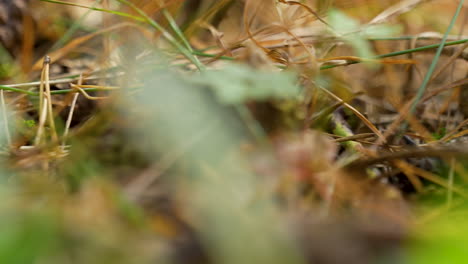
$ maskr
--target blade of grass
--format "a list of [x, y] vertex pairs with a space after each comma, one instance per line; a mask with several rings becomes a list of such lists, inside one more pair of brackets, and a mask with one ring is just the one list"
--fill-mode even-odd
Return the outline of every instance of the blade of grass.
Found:
[[[439, 67], [439, 69], [435, 72], [433, 74], [430, 80], [431, 81], [438, 77], [442, 72], [451, 68], [450, 65], [454, 65], [455, 60], [461, 55], [468, 46], [468, 43], [465, 43], [463, 46], [459, 47], [460, 48], [456, 51], [454, 53], [443, 65]], [[453, 73], [453, 68], [452, 71]]]
[[[162, 12], [164, 16], [167, 20], [168, 21], [171, 28], [177, 35], [178, 37], [186, 47], [191, 54], [193, 54], [193, 50], [189, 42], [180, 28], [170, 13], [167, 9], [163, 9]], [[194, 60], [196, 60], [198, 65], [202, 65], [201, 63], [196, 56], [193, 56]]]
[[389, 20], [390, 18], [395, 17], [412, 10], [418, 5], [419, 5], [426, 1], [420, 0], [402, 0], [404, 1], [400, 1], [396, 4], [391, 6], [380, 13], [369, 22], [368, 25], [377, 24], [383, 23]]
[[411, 165], [407, 162], [402, 160], [395, 160], [393, 163], [396, 167], [400, 169], [406, 176], [412, 185], [419, 194], [423, 191], [424, 187], [421, 181], [417, 176], [412, 169]]
[[9, 124], [8, 120], [7, 109], [4, 97], [4, 90], [0, 91], [0, 99], [2, 114], [4, 129], [6, 131], [4, 131], [8, 146], [11, 146], [11, 136], [9, 128]]
[[447, 40], [447, 38], [455, 23], [463, 6], [464, 0], [460, 0], [457, 8], [453, 17], [444, 35], [440, 44], [439, 45], [435, 55], [422, 83], [418, 89], [415, 99], [412, 104], [409, 110], [411, 114], [413, 114], [426, 89], [427, 86], [435, 69], [440, 56]]
[[123, 12], [105, 9], [101, 8], [86, 6], [78, 4], [67, 2], [60, 1], [56, 0], [40, 0], [40, 1], [53, 3], [58, 4], [66, 5], [84, 8], [96, 11], [104, 12], [120, 16], [132, 19], [137, 21], [144, 22], [145, 22], [145, 19], [141, 17], [136, 16]]
[[184, 34], [181, 30], [172, 16], [167, 10], [168, 9], [163, 9], [162, 12], [164, 16], [167, 20], [168, 21], [171, 28], [177, 35], [182, 42], [190, 52], [193, 52], [193, 50], [190, 44], [186, 38]]
[[[447, 38], [454, 25], [457, 18], [463, 6], [464, 0], [459, 0], [459, 4], [451, 21], [443, 37], [441, 42], [437, 48], [436, 54], [435, 54], [431, 64], [420, 86], [417, 91], [416, 95], [413, 97], [412, 102], [408, 110], [409, 116], [412, 116], [415, 111], [417, 106], [423, 97], [427, 86], [431, 80], [432, 75], [435, 70], [438, 61], [444, 47], [446, 43]], [[401, 129], [398, 135], [399, 136], [403, 135], [408, 127], [408, 123], [406, 119], [401, 125]]]
[[[135, 27], [136, 25], [132, 23], [124, 22], [125, 23], [120, 23], [112, 26], [92, 33], [75, 39], [63, 47], [49, 54], [52, 63], [56, 61], [75, 49], [77, 46], [82, 44], [99, 35], [115, 30], [127, 27]], [[38, 60], [33, 66], [32, 70], [39, 70], [42, 66], [42, 61]]]
[[149, 17], [146, 13], [131, 2], [127, 0], [117, 0], [118, 2], [128, 6], [138, 13], [139, 15], [143, 17], [146, 23], [147, 23], [157, 30], [162, 33], [163, 37], [181, 53], [201, 71], [205, 68], [198, 59], [188, 50], [179, 43], [172, 35], [153, 19]]
[[411, 167], [412, 171], [422, 178], [423, 178], [434, 183], [439, 185], [445, 188], [449, 191], [457, 194], [465, 198], [467, 198], [468, 197], [468, 193], [462, 188], [461, 188], [448, 184], [446, 180], [435, 174], [417, 167], [407, 164]]
[[[89, 9], [86, 13], [81, 16], [77, 21], [73, 23], [69, 29], [65, 32], [61, 38], [57, 41], [55, 43], [50, 49], [49, 51], [53, 51], [61, 47], [71, 39], [73, 35], [80, 27], [80, 26], [86, 17], [91, 13], [92, 9]], [[93, 5], [92, 8], [93, 8], [103, 0], [96, 0]]]
[[193, 36], [202, 23], [210, 22], [211, 19], [221, 10], [227, 7], [232, 3], [233, 3], [233, 0], [221, 0], [217, 1], [213, 1], [213, 2], [210, 7], [199, 16], [193, 21], [190, 18], [188, 21], [189, 24], [186, 26], [184, 31], [185, 35], [189, 37]]
[[288, 5], [295, 5], [299, 6], [303, 8], [308, 12], [314, 16], [321, 22], [327, 26], [331, 28], [331, 26], [316, 12], [310, 7], [309, 6], [304, 4], [297, 1], [290, 1], [282, 0], [278, 0], [279, 3], [282, 3]]
[[4, 86], [5, 85], [0, 85], [0, 90], [4, 91], [9, 91], [21, 93], [26, 94], [32, 96], [38, 96], [38, 93], [21, 89], [12, 87]]
[[[373, 59], [380, 59], [397, 56], [411, 53], [424, 51], [437, 48], [440, 46], [440, 43], [434, 44], [416, 48], [393, 52], [380, 55], [377, 56]], [[196, 50], [192, 53], [198, 56], [203, 57], [217, 58], [225, 60], [235, 60], [235, 57], [223, 56], [219, 56], [219, 54], [211, 54]], [[366, 61], [353, 61], [344, 64], [340, 64], [326, 65], [321, 67], [320, 70], [325, 70], [341, 66], [346, 66], [348, 65], [361, 63]], [[450, 42], [445, 43], [444, 47], [462, 44], [468, 43], [468, 39], [461, 39], [463, 40], [458, 40]]]
[[[442, 42], [438, 44], [436, 44], [424, 46], [416, 48], [410, 49], [394, 52], [389, 53], [376, 56], [375, 59], [379, 59], [384, 58], [397, 56], [411, 53], [418, 52], [441, 47]], [[340, 66], [346, 66], [348, 65], [360, 63], [360, 61], [354, 61], [345, 64], [331, 65], [322, 66], [319, 70], [324, 70], [334, 68]], [[442, 46], [442, 48], [448, 46], [463, 44], [468, 42], [468, 39], [461, 39], [463, 40], [459, 40], [450, 42], [445, 42]]]
[[362, 120], [365, 125], [380, 138], [384, 142], [386, 142], [386, 140], [382, 133], [361, 113], [356, 109], [334, 94], [326, 89], [320, 86], [317, 86], [328, 95], [337, 101], [341, 103], [343, 102], [343, 105], [353, 112], [358, 118]]
[[150, 18], [147, 14], [132, 3], [126, 0], [117, 0], [117, 1], [130, 7], [142, 16], [140, 17], [131, 15], [127, 13], [111, 10], [99, 8], [85, 6], [72, 3], [65, 2], [54, 0], [40, 0], [42, 1], [54, 3], [74, 6], [91, 9], [92, 10], [104, 12], [113, 14], [132, 19], [141, 22], [146, 22], [157, 30], [161, 32], [165, 39], [167, 40], [201, 71], [204, 67], [201, 63], [192, 53], [177, 42], [175, 38], [160, 25], [154, 20]]

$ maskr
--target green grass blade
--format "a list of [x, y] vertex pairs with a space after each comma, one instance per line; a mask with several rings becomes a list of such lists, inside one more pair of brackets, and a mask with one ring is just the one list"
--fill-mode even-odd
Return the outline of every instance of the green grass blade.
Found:
[[162, 12], [164, 16], [167, 20], [168, 21], [171, 28], [177, 35], [179, 38], [189, 51], [193, 52], [193, 50], [191, 46], [183, 33], [180, 29], [176, 22], [170, 13], [165, 9], [163, 9]]
[[[64, 46], [72, 37], [73, 35], [80, 27], [85, 18], [91, 13], [92, 9], [90, 9], [77, 20], [79, 21], [74, 22], [71, 26], [55, 44], [50, 49], [50, 51], [53, 51]], [[100, 4], [102, 0], [96, 0], [91, 8], [95, 8], [95, 5]]]
[[468, 39], [463, 39], [461, 40], [454, 41], [450, 42], [447, 42], [429, 45], [411, 49], [395, 52], [385, 54], [377, 56], [377, 58], [384, 58], [402, 55], [411, 53], [416, 52], [423, 51], [436, 48], [442, 47], [441, 49], [447, 46], [457, 45], [462, 44], [468, 42]]
[[[461, 39], [463, 40], [459, 40], [450, 42], [446, 42], [441, 46], [442, 43], [434, 44], [420, 47], [416, 48], [399, 51], [380, 55], [379, 55], [374, 59], [379, 59], [391, 57], [418, 52], [432, 49], [441, 47], [445, 47], [455, 45], [463, 44], [468, 42], [468, 39]], [[330, 65], [322, 66], [319, 70], [324, 70], [342, 66], [360, 63], [361, 62], [355, 61], [342, 65]]]
[[200, 70], [202, 70], [206, 67], [187, 49], [183, 46], [166, 30], [158, 23], [147, 15], [146, 13], [131, 2], [127, 0], [116, 0], [119, 2], [128, 6], [137, 12], [141, 16], [142, 16], [147, 23], [157, 30], [161, 32], [164, 38], [168, 41], [180, 52]]
[[[163, 9], [162, 12], [164, 16], [167, 20], [168, 21], [171, 28], [177, 35], [178, 37], [186, 47], [190, 53], [194, 54], [193, 51], [193, 50], [189, 42], [180, 28], [170, 13], [170, 12], [167, 11], [167, 9]], [[193, 56], [196, 61], [198, 61], [196, 65], [198, 64], [201, 65], [201, 63], [196, 56]]]
[[25, 94], [35, 96], [33, 95], [38, 95], [37, 93], [21, 89], [17, 88], [11, 87], [0, 85], [0, 90], [10, 91], [15, 92], [17, 92]]
[[458, 6], [446, 31], [438, 48], [430, 66], [421, 85], [418, 89], [416, 96], [409, 110], [412, 115], [416, 108], [416, 107], [423, 95], [435, 69], [438, 61], [446, 42], [447, 38], [455, 23], [463, 6], [464, 0], [460, 0]]

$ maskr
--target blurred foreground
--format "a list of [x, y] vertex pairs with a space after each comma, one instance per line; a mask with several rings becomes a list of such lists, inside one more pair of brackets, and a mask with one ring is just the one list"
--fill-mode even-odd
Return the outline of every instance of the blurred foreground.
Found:
[[[468, 260], [467, 187], [468, 150], [466, 140], [468, 105], [467, 8], [457, 1], [272, 1], [193, 0], [181, 1], [19, 1], [0, 1], [1, 113], [0, 139], [2, 159], [0, 263], [299, 263], [464, 263]], [[440, 42], [448, 46], [439, 50]]]

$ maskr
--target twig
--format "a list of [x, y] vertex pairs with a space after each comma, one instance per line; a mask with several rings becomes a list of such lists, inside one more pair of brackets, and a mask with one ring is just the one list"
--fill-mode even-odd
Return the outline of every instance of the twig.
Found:
[[[68, 115], [66, 123], [65, 128], [63, 135], [62, 148], [64, 149], [66, 142], [66, 140], [68, 136], [69, 130], [71, 123], [75, 107], [77, 100], [79, 96], [79, 93], [75, 93], [70, 107], [69, 115]], [[78, 81], [78, 85], [81, 85], [83, 80], [81, 75], [80, 78]]]
[[335, 139], [335, 142], [339, 143], [341, 142], [352, 141], [360, 139], [364, 139], [373, 137], [376, 135], [373, 133], [361, 133], [363, 134], [358, 134], [350, 136], [342, 137]]
[[10, 147], [11, 145], [11, 135], [10, 133], [8, 120], [7, 111], [6, 105], [4, 97], [4, 92], [3, 89], [0, 93], [0, 97], [1, 101], [2, 112], [5, 134], [7, 141], [7, 143]]
[[[84, 96], [88, 99], [91, 100], [99, 100], [106, 99], [109, 97], [102, 97], [92, 96], [90, 95], [85, 91], [78, 85], [72, 84], [69, 85], [74, 89], [75, 89]], [[102, 87], [100, 88], [106, 88], [101, 90], [110, 90], [109, 87]], [[115, 87], [112, 87], [111, 90], [115, 89]]]
[[[38, 129], [34, 143], [35, 146], [38, 146], [41, 142], [43, 132], [47, 114], [47, 109], [45, 106], [40, 109], [39, 120]], [[48, 99], [44, 98], [44, 102], [41, 104], [43, 105], [47, 104], [47, 100]]]
[[54, 118], [53, 114], [52, 99], [49, 80], [49, 76], [50, 58], [49, 56], [46, 56], [44, 60], [44, 66], [45, 68], [44, 73], [44, 77], [46, 92], [47, 99], [48, 117], [49, 124], [51, 131], [52, 139], [55, 141], [59, 140], [58, 139]]
[[403, 151], [382, 153], [376, 157], [365, 159], [357, 160], [347, 165], [348, 168], [364, 168], [376, 164], [396, 159], [414, 158], [435, 157], [443, 157], [448, 156], [452, 157], [457, 156], [461, 156], [465, 157], [468, 156], [468, 151], [465, 146], [454, 147], [456, 146], [446, 147], [441, 147], [423, 146], [425, 147], [420, 147], [408, 149]]
[[352, 106], [345, 102], [343, 100], [326, 89], [320, 86], [317, 86], [328, 95], [333, 98], [339, 102], [343, 102], [343, 105], [347, 107], [349, 109], [360, 119], [364, 122], [366, 126], [378, 136], [381, 141], [386, 142], [386, 140], [382, 133], [361, 113], [356, 109]]

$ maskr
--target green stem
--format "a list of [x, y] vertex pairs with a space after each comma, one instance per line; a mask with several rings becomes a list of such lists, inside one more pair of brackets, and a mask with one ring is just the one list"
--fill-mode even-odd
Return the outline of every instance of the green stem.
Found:
[[96, 0], [92, 7], [88, 10], [75, 22], [71, 25], [71, 26], [55, 44], [48, 50], [53, 51], [54, 51], [64, 46], [72, 37], [75, 32], [81, 27], [83, 22], [86, 18], [91, 12], [92, 10], [91, 8], [95, 8], [95, 5], [100, 4], [101, 0]]
[[[449, 46], [461, 44], [468, 42], [468, 39], [461, 39], [463, 40], [459, 40], [450, 42], [445, 42], [442, 46], [441, 44], [443, 43], [434, 44], [411, 49], [384, 54], [376, 56], [375, 59], [380, 59], [384, 58], [397, 56], [411, 53], [416, 52], [418, 52], [436, 48]], [[349, 62], [345, 64], [334, 65], [330, 65], [322, 66], [319, 70], [324, 70], [333, 68], [341, 66], [343, 66], [360, 63], [360, 61], [352, 61], [354, 62]]]
[[429, 68], [422, 83], [418, 89], [416, 96], [409, 110], [412, 115], [416, 108], [416, 107], [423, 95], [434, 71], [437, 65], [438, 60], [446, 43], [447, 38], [455, 23], [463, 6], [464, 0], [459, 0], [459, 4], [451, 21], [444, 35], [440, 44], [439, 45], [435, 55]]
[[190, 53], [191, 53], [194, 60], [195, 61], [197, 62], [195, 64], [200, 70], [202, 66], [203, 67], [201, 63], [196, 56], [193, 56], [194, 55], [193, 50], [189, 42], [186, 38], [184, 34], [181, 30], [172, 16], [166, 9], [163, 9], [162, 12], [164, 16], [167, 20], [168, 21], [171, 28], [177, 35], [182, 42]]
[[[30, 91], [17, 88], [0, 85], [0, 90], [10, 91], [15, 92], [26, 94], [30, 96], [39, 96], [39, 93], [37, 92]], [[75, 89], [63, 89], [61, 90], [57, 90], [51, 91], [51, 95], [66, 94], [72, 92], [77, 92], [77, 90]], [[83, 88], [81, 89], [87, 92], [104, 91], [108, 91], [108, 89], [92, 88]]]
[[[424, 51], [437, 48], [441, 45], [439, 42], [438, 44], [434, 44], [405, 50], [393, 52], [376, 56], [375, 59], [379, 59], [397, 56], [411, 53]], [[235, 60], [235, 58], [226, 56], [220, 56], [216, 54], [212, 54], [204, 53], [201, 51], [196, 51], [196, 50], [192, 53], [201, 57], [209, 57], [213, 58], [218, 57], [219, 59], [230, 60]], [[330, 65], [322, 66], [319, 70], [324, 70], [333, 68], [343, 66], [360, 63], [359, 61], [352, 61], [354, 62], [349, 62], [345, 64], [334, 65]], [[459, 40], [447, 42], [442, 46], [444, 47], [462, 44], [467, 43], [468, 39]]]
[[0, 85], [0, 90], [10, 91], [15, 92], [23, 93], [28, 95], [35, 96], [39, 94], [34, 92], [33, 92], [17, 88], [11, 87]]
[[157, 30], [162, 33], [163, 37], [170, 43], [201, 71], [204, 70], [204, 65], [188, 50], [184, 47], [177, 41], [176, 41], [174, 37], [159, 24], [154, 20], [148, 16], [145, 12], [132, 3], [127, 0], [117, 0], [117, 1], [130, 7], [135, 10], [138, 14], [144, 18], [147, 23]]

